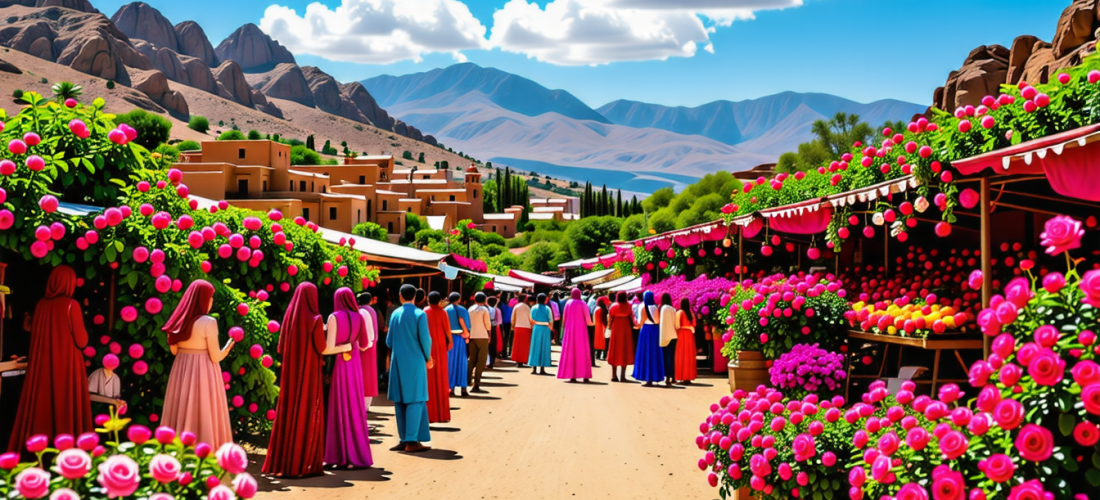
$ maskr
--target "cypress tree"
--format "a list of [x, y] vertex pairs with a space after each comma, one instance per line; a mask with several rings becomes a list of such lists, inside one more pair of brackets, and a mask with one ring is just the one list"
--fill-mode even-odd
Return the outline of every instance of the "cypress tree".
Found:
[[608, 215], [609, 202], [608, 196], [608, 192], [605, 183], [602, 187], [600, 198], [600, 216], [604, 216]]
[[313, 135], [309, 135], [307, 138], [306, 143], [306, 147], [311, 150], [315, 150], [315, 140]]
[[621, 189], [619, 189], [617, 193], [616, 212], [616, 217], [624, 217], [623, 210], [623, 206]]

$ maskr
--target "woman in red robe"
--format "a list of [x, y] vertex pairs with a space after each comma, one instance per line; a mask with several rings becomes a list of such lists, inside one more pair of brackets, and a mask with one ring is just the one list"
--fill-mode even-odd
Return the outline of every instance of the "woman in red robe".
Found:
[[674, 368], [674, 380], [689, 383], [697, 378], [697, 353], [695, 340], [696, 318], [691, 309], [690, 301], [686, 298], [681, 298], [680, 309], [677, 313], [677, 339]]
[[47, 435], [51, 442], [59, 434], [74, 436], [94, 431], [88, 382], [82, 350], [89, 343], [79, 302], [71, 297], [76, 287], [77, 278], [72, 268], [62, 265], [53, 269], [48, 280], [44, 297], [37, 304], [33, 315], [26, 381], [21, 395], [9, 448], [12, 453], [22, 451], [27, 439], [35, 435]]
[[318, 306], [316, 285], [306, 282], [297, 287], [283, 319], [278, 347], [282, 360], [279, 395], [267, 455], [261, 469], [263, 473], [284, 477], [297, 477], [322, 474], [325, 439], [325, 422], [322, 379], [323, 353], [326, 348], [326, 334]]
[[608, 297], [604, 296], [597, 299], [597, 305], [594, 316], [595, 329], [594, 336], [594, 347], [598, 359], [607, 360], [607, 337], [605, 332], [608, 327], [608, 316], [610, 305]]
[[[619, 292], [616, 298], [616, 302], [611, 306], [608, 314], [611, 332], [608, 349], [607, 361], [612, 367], [613, 374], [612, 382], [626, 382], [626, 366], [634, 364], [634, 356], [633, 333], [636, 327], [634, 314], [625, 292]], [[616, 368], [621, 368], [621, 379], [616, 373]]]
[[445, 423], [451, 420], [449, 404], [450, 392], [448, 365], [448, 355], [453, 343], [448, 314], [440, 305], [441, 301], [441, 293], [433, 291], [428, 296], [429, 305], [425, 308], [431, 341], [431, 355], [435, 365], [428, 370], [428, 399], [427, 408], [430, 423]]

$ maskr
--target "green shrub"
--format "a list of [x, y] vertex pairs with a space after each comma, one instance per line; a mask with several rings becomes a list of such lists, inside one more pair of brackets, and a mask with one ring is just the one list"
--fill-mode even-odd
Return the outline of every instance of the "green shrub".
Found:
[[190, 129], [197, 131], [201, 133], [206, 133], [210, 129], [210, 125], [208, 119], [202, 116], [195, 115], [190, 118], [188, 125]]
[[429, 228], [428, 224], [417, 215], [408, 211], [406, 214], [406, 229], [399, 242], [399, 243], [404, 245], [410, 242], [415, 242], [417, 233], [422, 229]]
[[172, 122], [165, 118], [141, 109], [134, 109], [127, 113], [117, 116], [115, 120], [116, 124], [125, 123], [137, 130], [138, 134], [135, 142], [151, 150], [160, 144], [169, 141]]
[[21, 99], [23, 96], [23, 92], [21, 89], [17, 89], [12, 93], [13, 97], [17, 99]]
[[387, 230], [378, 224], [371, 222], [365, 222], [356, 225], [351, 232], [356, 235], [379, 241], [388, 241], [387, 236]]
[[178, 151], [201, 151], [201, 143], [191, 140], [186, 140], [181, 142], [177, 146]]
[[108, 80], [106, 84], [106, 88], [109, 90], [113, 90], [115, 87], [115, 82], [112, 80]]
[[263, 138], [263, 137], [258, 131], [253, 129], [254, 130], [249, 130], [247, 134], [247, 139], [250, 140], [259, 140]]
[[291, 165], [316, 165], [323, 164], [321, 156], [316, 152], [307, 148], [304, 146], [292, 146], [290, 156]]
[[222, 133], [217, 137], [217, 140], [244, 140], [247, 138], [238, 130], [233, 130], [229, 130]]
[[165, 143], [158, 146], [153, 152], [160, 153], [165, 161], [172, 163], [178, 162], [180, 158], [180, 150], [175, 146]]

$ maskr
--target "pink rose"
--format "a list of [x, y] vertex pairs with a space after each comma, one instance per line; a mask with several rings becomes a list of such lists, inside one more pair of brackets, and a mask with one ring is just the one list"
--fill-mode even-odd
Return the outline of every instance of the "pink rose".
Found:
[[239, 497], [246, 499], [250, 499], [257, 493], [258, 487], [257, 481], [248, 473], [240, 473], [232, 480], [233, 489]]
[[39, 468], [35, 467], [26, 469], [19, 473], [15, 478], [15, 486], [20, 495], [31, 500], [43, 497], [49, 493], [50, 474]]
[[973, 416], [967, 425], [967, 428], [973, 435], [980, 436], [984, 435], [989, 429], [991, 425], [991, 420], [988, 414], [984, 413], [980, 413]]
[[1091, 270], [1084, 274], [1078, 284], [1079, 289], [1086, 294], [1086, 298], [1082, 301], [1094, 307], [1100, 307], [1100, 270]]
[[1018, 316], [1018, 308], [1016, 304], [1007, 300], [1000, 304], [995, 308], [995, 312], [997, 320], [1002, 326], [1012, 324]]
[[87, 451], [92, 451], [99, 442], [99, 438], [97, 434], [93, 432], [86, 432], [77, 437], [77, 446], [81, 449]]
[[179, 476], [182, 468], [180, 462], [172, 456], [162, 454], [158, 454], [149, 462], [149, 471], [152, 477], [157, 481], [161, 483], [169, 483], [175, 481]]
[[1000, 390], [991, 385], [983, 388], [978, 396], [976, 405], [979, 410], [986, 412], [992, 412], [997, 405], [1001, 400]]
[[148, 428], [140, 425], [132, 425], [127, 431], [127, 435], [130, 441], [138, 444], [142, 444], [150, 440], [152, 436], [152, 434]]
[[1031, 359], [1028, 365], [1028, 373], [1037, 384], [1044, 386], [1053, 386], [1062, 380], [1065, 370], [1065, 362], [1060, 356], [1049, 349], [1043, 349]]
[[216, 455], [218, 465], [224, 470], [233, 474], [238, 474], [244, 472], [248, 465], [247, 455], [244, 449], [238, 445], [231, 442], [223, 445], [217, 450]]
[[992, 412], [994, 419], [998, 426], [1005, 430], [1012, 430], [1017, 428], [1020, 424], [1023, 418], [1024, 410], [1022, 404], [1018, 401], [1011, 399], [1006, 399], [998, 403]]
[[932, 496], [934, 500], [965, 500], [966, 496], [965, 483], [961, 473], [952, 469], [947, 465], [939, 465], [933, 470], [932, 475], [933, 482], [932, 487]]
[[[1006, 387], [1014, 386], [1018, 382], [1022, 375], [1022, 370], [1019, 366], [1012, 363], [1006, 363], [1001, 369], [999, 379]], [[1020, 358], [1022, 362], [1022, 356]]]
[[1043, 325], [1036, 329], [1033, 334], [1036, 342], [1043, 347], [1053, 347], [1058, 341], [1060, 337], [1059, 331], [1053, 325]]
[[97, 481], [107, 492], [109, 498], [125, 497], [134, 493], [140, 484], [141, 476], [138, 464], [127, 455], [112, 455], [98, 466], [99, 474]]
[[989, 378], [992, 374], [993, 370], [989, 363], [984, 360], [977, 360], [971, 367], [968, 374], [970, 384], [975, 387], [984, 387], [988, 382]]
[[1024, 308], [1033, 296], [1028, 278], [1018, 277], [1010, 281], [1005, 288], [1005, 296], [1007, 301], [1012, 303], [1019, 308]]
[[1100, 428], [1095, 424], [1085, 421], [1077, 423], [1073, 431], [1073, 435], [1075, 439], [1080, 445], [1088, 447], [1095, 445], [1100, 439]]
[[1040, 234], [1041, 240], [1040, 244], [1046, 248], [1046, 254], [1055, 255], [1080, 247], [1080, 241], [1084, 234], [1081, 222], [1067, 216], [1057, 216], [1045, 222], [1044, 231]]
[[56, 458], [55, 464], [59, 473], [67, 479], [72, 480], [83, 478], [92, 468], [92, 459], [87, 452], [79, 448], [69, 448], [59, 453]]
[[996, 454], [986, 459], [979, 462], [978, 468], [991, 480], [998, 483], [1003, 483], [1009, 481], [1013, 476], [1016, 469], [1016, 465], [1010, 457], [1004, 454]]
[[918, 426], [909, 430], [906, 436], [906, 442], [909, 446], [911, 448], [918, 451], [924, 449], [929, 442], [930, 436], [927, 430]]
[[1042, 284], [1043, 288], [1049, 293], [1056, 293], [1062, 289], [1065, 285], [1065, 279], [1063, 274], [1058, 272], [1052, 272], [1043, 277]]
[[1051, 457], [1053, 449], [1053, 437], [1051, 432], [1046, 428], [1033, 424], [1026, 424], [1020, 431], [1015, 442], [1015, 446], [1023, 459], [1036, 462], [1041, 462], [1046, 460]]
[[953, 460], [961, 456], [968, 449], [968, 439], [959, 431], [952, 430], [943, 435], [939, 441], [940, 450], [947, 459]]
[[231, 489], [223, 485], [220, 484], [210, 489], [208, 496], [208, 500], [235, 500], [235, 495]]
[[928, 494], [926, 490], [916, 483], [906, 483], [898, 492], [896, 498], [898, 500], [928, 500]]
[[1013, 487], [1008, 496], [1008, 500], [1048, 500], [1053, 497], [1043, 489], [1042, 483], [1038, 479], [1034, 479]]
[[[996, 313], [993, 308], [988, 308], [981, 311], [977, 316], [976, 321], [983, 333], [989, 336], [995, 336], [1001, 333], [1001, 324], [997, 317]], [[1096, 286], [1100, 287], [1100, 282], [1098, 282]]]
[[[74, 491], [68, 488], [61, 488], [56, 490], [50, 495], [49, 500], [80, 500], [80, 496]], [[150, 500], [156, 500], [151, 498]]]
[[1100, 415], [1100, 384], [1091, 384], [1083, 389], [1081, 393], [1081, 399], [1087, 412], [1094, 415]]
[[1077, 363], [1071, 371], [1074, 380], [1079, 386], [1084, 387], [1100, 382], [1100, 365], [1091, 360], [1082, 360]]
[[14, 469], [19, 463], [19, 454], [12, 452], [0, 454], [0, 469], [9, 470]]

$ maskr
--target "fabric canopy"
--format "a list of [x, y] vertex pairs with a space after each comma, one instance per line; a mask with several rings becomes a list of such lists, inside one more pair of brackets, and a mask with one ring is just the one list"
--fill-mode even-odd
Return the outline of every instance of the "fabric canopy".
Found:
[[615, 292], [632, 292], [641, 289], [643, 285], [643, 280], [641, 277], [637, 277], [632, 280], [626, 283], [610, 289], [610, 291]]
[[[963, 175], [970, 175], [978, 173], [987, 168], [991, 169], [998, 174], [1008, 173], [1015, 174], [1039, 174], [1044, 173], [1044, 167], [1034, 164], [1031, 160], [1031, 154], [1038, 154], [1042, 157], [1048, 155], [1046, 149], [1050, 147], [1056, 156], [1062, 152], [1062, 148], [1077, 141], [1087, 141], [1100, 132], [1100, 123], [1036, 139], [998, 150], [968, 158], [952, 162], [952, 167], [956, 169]], [[1079, 142], [1079, 146], [1084, 146], [1085, 142]]]
[[622, 277], [592, 286], [594, 290], [605, 290], [612, 289], [619, 286], [630, 282], [637, 278], [637, 276], [630, 275]]
[[823, 232], [827, 229], [832, 217], [832, 207], [826, 204], [818, 209], [811, 211], [806, 211], [800, 215], [792, 215], [787, 217], [781, 216], [775, 216], [768, 219], [769, 225], [772, 229], [781, 232], [795, 234], [815, 234]]
[[565, 278], [559, 277], [551, 277], [514, 269], [509, 271], [509, 276], [536, 284], [550, 286], [559, 284], [563, 282]]
[[618, 270], [612, 268], [586, 274], [581, 276], [576, 277], [571, 280], [573, 284], [590, 284], [597, 283], [608, 278]]
[[1100, 175], [1092, 170], [1100, 170], [1100, 161], [1097, 160], [1099, 152], [1095, 142], [1089, 145], [1065, 150], [1062, 154], [1058, 155], [1047, 154], [1040, 162], [1052, 188], [1058, 193], [1065, 196], [1090, 201], [1100, 201]]

